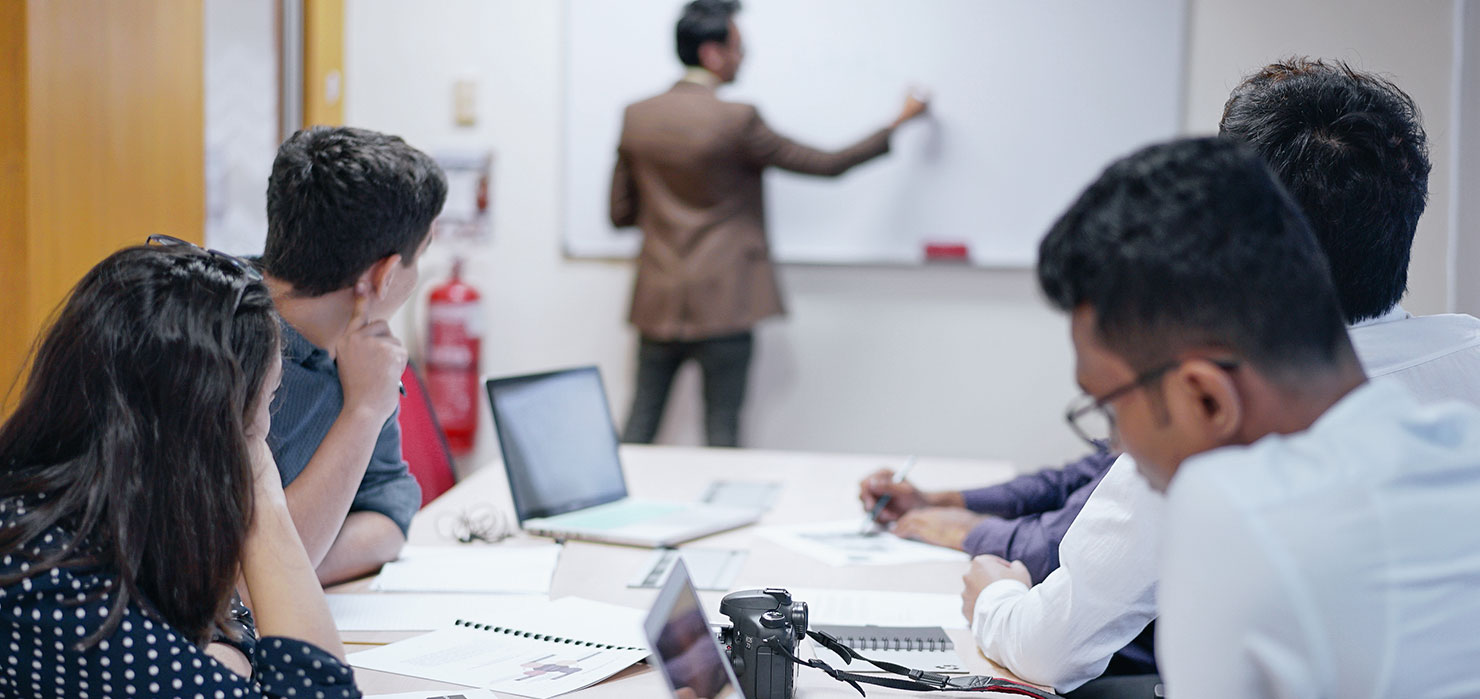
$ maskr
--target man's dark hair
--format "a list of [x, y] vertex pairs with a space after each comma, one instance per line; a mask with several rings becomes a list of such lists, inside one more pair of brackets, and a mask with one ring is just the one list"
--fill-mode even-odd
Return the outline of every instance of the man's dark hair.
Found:
[[292, 284], [296, 292], [312, 298], [348, 287], [375, 262], [398, 253], [404, 265], [411, 265], [446, 197], [447, 185], [444, 173], [434, 160], [397, 137], [357, 128], [317, 126], [294, 133], [281, 146], [274, 162], [267, 193], [268, 235], [261, 264], [272, 276]]
[[704, 43], [712, 41], [723, 43], [729, 41], [729, 24], [733, 16], [740, 11], [740, 0], [694, 0], [684, 6], [676, 26], [676, 51], [682, 63], [688, 66], [700, 67], [699, 49]]
[[1037, 278], [1044, 292], [1054, 306], [1067, 311], [1086, 305], [1095, 313], [1097, 335], [1108, 349], [1139, 371], [1151, 370], [1192, 348], [1222, 347], [1271, 377], [1288, 377], [1330, 365], [1351, 350], [1323, 256], [1300, 211], [1259, 157], [1230, 138], [1201, 138], [1151, 146], [1112, 164], [1053, 226], [1041, 244]]
[[1380, 316], [1400, 300], [1405, 291], [1412, 239], [1426, 203], [1430, 164], [1419, 109], [1409, 96], [1383, 77], [1354, 70], [1344, 63], [1297, 58], [1270, 65], [1247, 77], [1226, 102], [1219, 130], [1248, 144], [1276, 171], [1287, 190], [1301, 205], [1328, 260], [1345, 319], [1350, 323]]

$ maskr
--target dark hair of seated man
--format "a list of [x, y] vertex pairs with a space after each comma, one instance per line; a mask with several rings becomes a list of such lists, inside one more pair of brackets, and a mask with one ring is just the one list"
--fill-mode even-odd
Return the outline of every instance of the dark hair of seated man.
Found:
[[1228, 97], [1220, 124], [1221, 133], [1246, 143], [1265, 160], [1303, 210], [1327, 258], [1346, 322], [1353, 323], [1381, 316], [1400, 300], [1406, 289], [1410, 252], [1418, 222], [1426, 206], [1430, 161], [1420, 112], [1414, 100], [1390, 81], [1378, 75], [1354, 70], [1343, 62], [1293, 58], [1267, 66], [1247, 77]]
[[268, 232], [261, 264], [275, 278], [290, 284], [295, 294], [313, 298], [352, 286], [361, 274], [382, 259], [399, 253], [403, 267], [413, 267], [432, 223], [443, 207], [447, 190], [446, 176], [433, 159], [397, 137], [359, 128], [318, 126], [296, 132], [279, 147], [269, 180], [267, 195]]

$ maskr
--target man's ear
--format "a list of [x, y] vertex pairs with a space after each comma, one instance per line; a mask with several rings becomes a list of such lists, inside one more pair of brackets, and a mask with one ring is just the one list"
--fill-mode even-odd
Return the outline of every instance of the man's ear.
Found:
[[361, 277], [360, 283], [367, 284], [366, 288], [372, 297], [378, 299], [384, 298], [389, 289], [395, 275], [400, 272], [402, 256], [397, 253], [381, 259], [373, 264]]
[[1185, 362], [1168, 378], [1170, 393], [1173, 398], [1172, 410], [1179, 412], [1184, 424], [1197, 431], [1206, 443], [1220, 445], [1232, 443], [1242, 426], [1243, 408], [1242, 397], [1230, 373], [1207, 360], [1193, 359]]
[[698, 56], [701, 66], [707, 70], [718, 75], [722, 72], [726, 59], [724, 55], [725, 47], [720, 41], [704, 41], [698, 48]]

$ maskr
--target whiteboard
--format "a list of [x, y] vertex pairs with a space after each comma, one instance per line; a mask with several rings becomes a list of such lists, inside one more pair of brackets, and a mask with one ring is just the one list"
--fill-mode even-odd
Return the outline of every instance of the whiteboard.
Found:
[[[965, 243], [974, 265], [1031, 267], [1039, 241], [1053, 221], [1111, 160], [1138, 147], [1177, 135], [1181, 116], [1186, 24], [1186, 0], [745, 0], [737, 20], [747, 51], [737, 82], [720, 88], [721, 99], [755, 104], [772, 129], [812, 146], [841, 149], [894, 119], [909, 86], [923, 86], [933, 94], [929, 116], [906, 125], [893, 137], [892, 152], [834, 180], [769, 170], [766, 174], [767, 221], [775, 258], [784, 262], [842, 264], [919, 263], [929, 243]], [[564, 127], [564, 235], [567, 254], [579, 257], [633, 257], [641, 240], [635, 229], [613, 230], [608, 218], [609, 187], [624, 106], [667, 90], [683, 73], [673, 48], [673, 27], [683, 3], [679, 0], [566, 0]]]

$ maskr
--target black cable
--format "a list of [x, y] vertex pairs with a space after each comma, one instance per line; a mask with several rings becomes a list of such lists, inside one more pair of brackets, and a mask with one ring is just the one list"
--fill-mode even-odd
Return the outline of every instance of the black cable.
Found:
[[909, 668], [894, 663], [869, 659], [824, 632], [809, 630], [807, 635], [844, 659], [845, 663], [860, 660], [902, 678], [865, 675], [835, 668], [820, 659], [804, 660], [795, 655], [788, 645], [775, 638], [766, 639], [769, 646], [780, 655], [800, 665], [820, 670], [832, 678], [850, 685], [865, 697], [861, 683], [908, 691], [927, 692], [942, 691], [983, 692], [1011, 694], [1042, 699], [1060, 699], [1059, 695], [1028, 685], [996, 677], [971, 675], [956, 677]]

